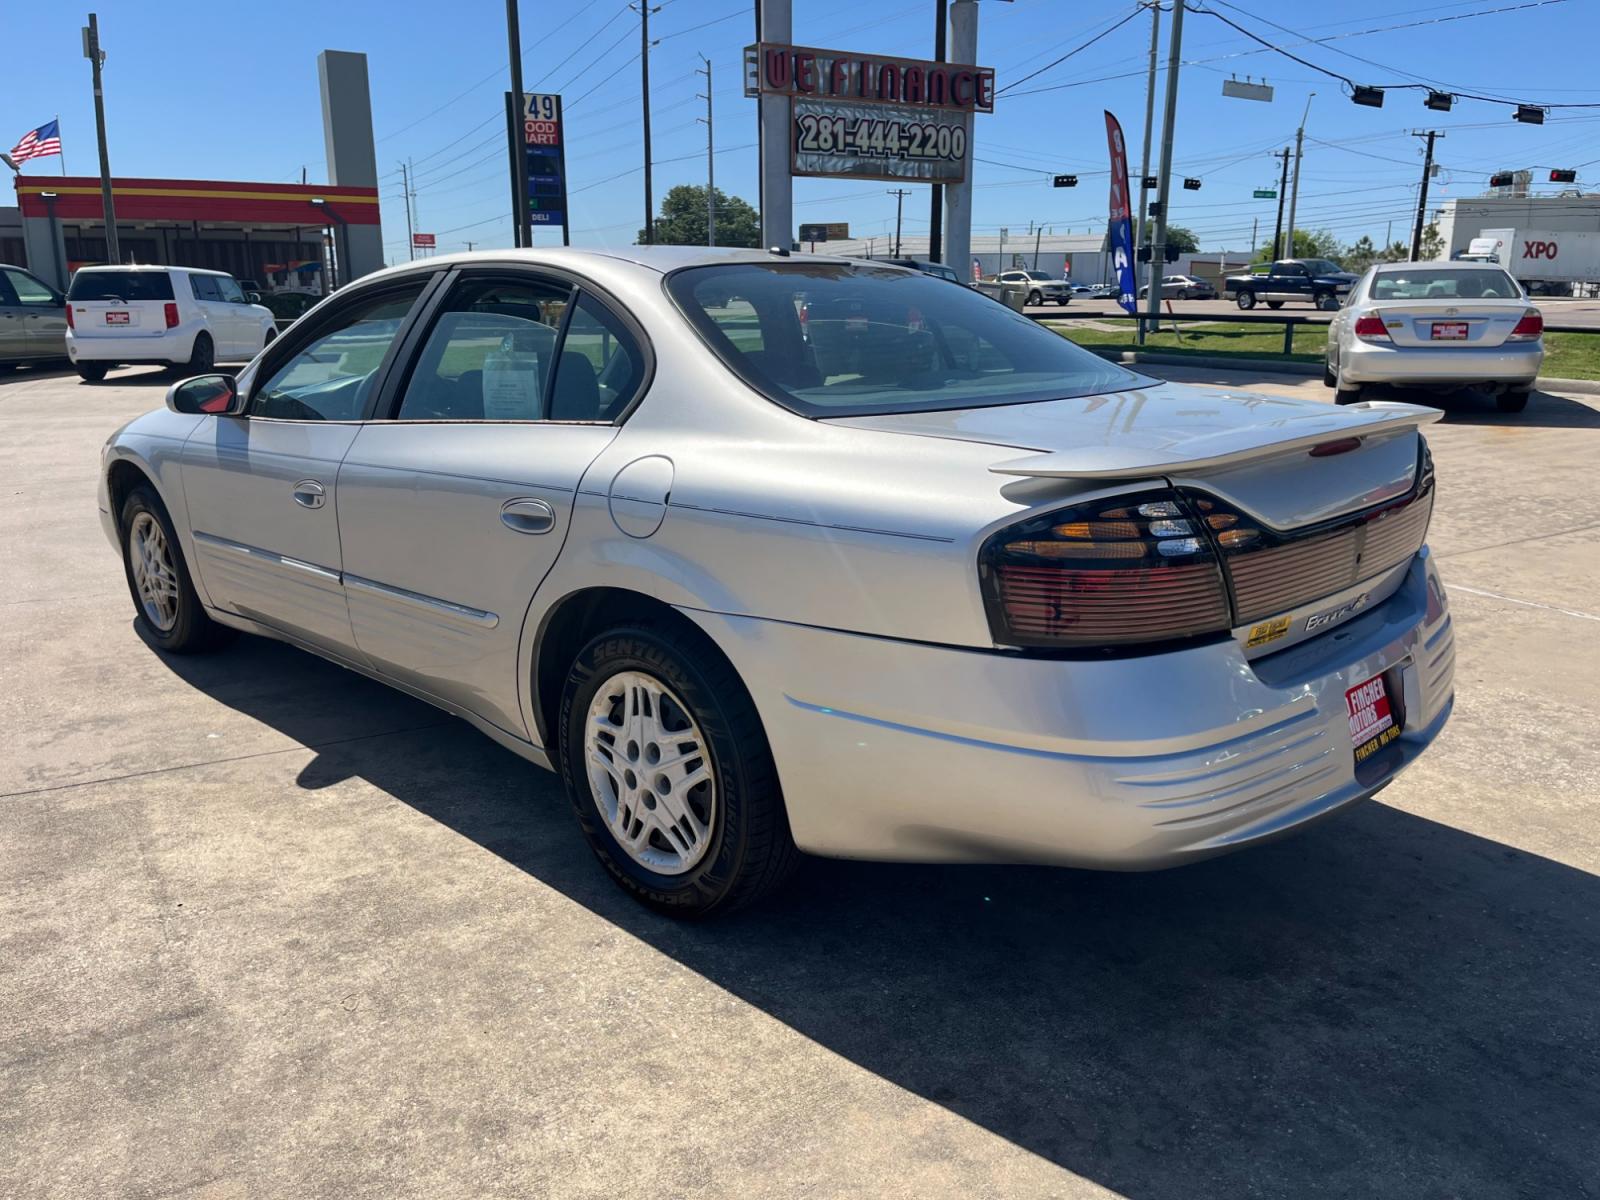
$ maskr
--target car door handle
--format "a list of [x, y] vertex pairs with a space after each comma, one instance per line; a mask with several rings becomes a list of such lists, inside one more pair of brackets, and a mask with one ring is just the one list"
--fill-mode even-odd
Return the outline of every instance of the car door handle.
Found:
[[540, 499], [525, 498], [508, 501], [502, 506], [500, 520], [508, 528], [516, 532], [527, 534], [543, 534], [554, 528], [556, 521], [555, 512], [551, 505]]
[[305, 479], [293, 484], [292, 495], [295, 502], [306, 508], [315, 509], [322, 507], [325, 502], [326, 495], [324, 487], [317, 480]]

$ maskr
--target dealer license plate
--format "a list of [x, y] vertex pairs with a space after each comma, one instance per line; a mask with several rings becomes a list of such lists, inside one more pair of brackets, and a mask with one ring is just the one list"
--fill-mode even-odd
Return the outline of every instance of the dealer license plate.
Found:
[[130, 315], [127, 311], [119, 311], [114, 310], [105, 312], [105, 324], [110, 325], [129, 325]]
[[1395, 740], [1401, 734], [1401, 724], [1387, 691], [1387, 685], [1383, 676], [1379, 675], [1347, 690], [1346, 697], [1350, 733], [1356, 762], [1361, 763]]
[[1468, 326], [1466, 322], [1433, 322], [1431, 330], [1431, 340], [1466, 340], [1468, 333]]

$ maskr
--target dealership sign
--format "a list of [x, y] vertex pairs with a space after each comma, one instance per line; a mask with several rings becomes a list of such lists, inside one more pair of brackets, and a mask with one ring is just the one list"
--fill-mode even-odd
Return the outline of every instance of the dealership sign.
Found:
[[524, 94], [522, 98], [522, 141], [524, 148], [523, 168], [525, 175], [530, 224], [567, 226], [567, 197], [561, 96], [554, 94]]
[[790, 97], [792, 174], [953, 183], [964, 179], [970, 138], [970, 114], [994, 111], [995, 71], [970, 65], [895, 58], [761, 42], [745, 49], [745, 91], [748, 96], [777, 95]]
[[425, 249], [432, 249], [436, 247], [436, 235], [432, 233], [425, 233], [417, 232], [412, 234], [412, 244], [414, 248]]

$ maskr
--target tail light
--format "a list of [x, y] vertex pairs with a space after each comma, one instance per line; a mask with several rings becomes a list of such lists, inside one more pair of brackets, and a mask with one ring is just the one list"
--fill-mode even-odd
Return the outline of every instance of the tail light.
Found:
[[65, 305], [66, 326], [70, 330], [75, 329], [75, 325], [72, 310], [72, 305], [69, 303]]
[[991, 536], [979, 558], [992, 629], [998, 643], [1016, 646], [1066, 648], [1159, 642], [1227, 631], [1230, 624], [1228, 599], [1214, 547], [1174, 492], [1162, 490], [1105, 499], [1034, 517]]
[[1508, 341], [1529, 341], [1538, 339], [1542, 336], [1544, 325], [1542, 314], [1536, 309], [1529, 309], [1519, 321], [1507, 338]]
[[165, 326], [170, 329], [176, 327], [179, 323], [178, 305], [174, 302], [167, 302], [164, 306]]
[[1374, 315], [1361, 316], [1356, 320], [1353, 331], [1356, 337], [1366, 340], [1391, 340], [1382, 318]]

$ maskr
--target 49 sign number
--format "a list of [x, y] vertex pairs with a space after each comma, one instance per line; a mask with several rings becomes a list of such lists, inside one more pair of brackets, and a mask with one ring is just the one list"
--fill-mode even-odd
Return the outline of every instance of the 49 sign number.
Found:
[[967, 140], [966, 129], [959, 125], [872, 118], [851, 118], [804, 113], [796, 117], [799, 152], [952, 162], [964, 159]]

